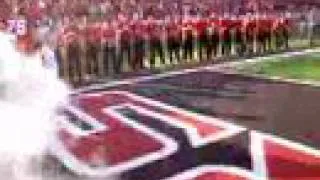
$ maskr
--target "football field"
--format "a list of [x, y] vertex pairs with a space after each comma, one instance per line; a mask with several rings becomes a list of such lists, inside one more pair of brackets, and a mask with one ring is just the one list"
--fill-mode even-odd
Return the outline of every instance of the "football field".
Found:
[[314, 53], [310, 54], [289, 57], [275, 58], [271, 59], [267, 61], [263, 61], [252, 64], [244, 64], [236, 68], [239, 72], [247, 74], [258, 74], [268, 76], [270, 77], [275, 76], [281, 77], [286, 79], [309, 80], [320, 81], [320, 53]]
[[[310, 179], [315, 180], [320, 178], [320, 137], [319, 124], [320, 108], [318, 104], [320, 100], [320, 90], [315, 87], [275, 81], [234, 74], [226, 74], [213, 71], [209, 68], [183, 70], [163, 75], [147, 76], [116, 83], [112, 86], [100, 88], [74, 95], [70, 107], [66, 108], [66, 114], [71, 118], [64, 124], [69, 124], [60, 141], [66, 145], [57, 146], [55, 150], [57, 157], [71, 170], [77, 174], [89, 175], [96, 177], [116, 177], [120, 179], [129, 180], [188, 179], [278, 179], [299, 180]], [[75, 143], [69, 143], [76, 139]], [[69, 136], [65, 136], [66, 131]]]

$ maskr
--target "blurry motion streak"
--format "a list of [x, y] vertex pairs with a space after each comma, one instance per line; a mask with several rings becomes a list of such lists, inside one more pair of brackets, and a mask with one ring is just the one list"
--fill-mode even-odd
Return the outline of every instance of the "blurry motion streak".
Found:
[[[66, 86], [51, 73], [46, 69], [41, 66], [41, 58], [39, 52], [27, 55], [22, 52], [18, 52], [15, 47], [15, 37], [0, 31], [0, 47], [1, 51], [0, 56], [0, 113], [1, 118], [0, 137], [0, 153], [3, 160], [10, 164], [6, 167], [10, 173], [10, 177], [16, 180], [38, 179], [42, 179], [41, 170], [41, 160], [47, 153], [48, 148], [52, 142], [50, 141], [55, 135], [55, 123], [54, 119], [56, 108], [67, 100], [68, 90]], [[36, 159], [40, 160], [37, 162], [33, 161]], [[36, 170], [32, 169], [36, 165]]]

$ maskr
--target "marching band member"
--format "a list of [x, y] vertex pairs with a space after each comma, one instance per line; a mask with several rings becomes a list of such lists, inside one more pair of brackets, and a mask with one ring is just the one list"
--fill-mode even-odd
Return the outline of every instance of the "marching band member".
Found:
[[[287, 34], [286, 22], [277, 21], [272, 30], [268, 19], [250, 19], [245, 17], [244, 19], [221, 18], [200, 19], [202, 18], [192, 19], [187, 17], [181, 23], [179, 19], [170, 18], [165, 21], [161, 20], [156, 20], [150, 16], [145, 21], [137, 18], [129, 22], [124, 16], [118, 20], [114, 21], [113, 25], [107, 26], [105, 30], [101, 30], [101, 26], [93, 29], [98, 29], [98, 33], [94, 31], [91, 33], [92, 37], [91, 42], [89, 36], [89, 46], [95, 47], [95, 43], [99, 44], [101, 37], [106, 45], [104, 51], [104, 62], [105, 72], [119, 74], [123, 69], [123, 65], [129, 65], [133, 70], [142, 68], [144, 64], [144, 57], [149, 60], [151, 68], [156, 68], [156, 57], [160, 56], [160, 64], [165, 64], [165, 54], [167, 51], [171, 64], [175, 58], [180, 62], [180, 49], [182, 46], [183, 54], [183, 59], [187, 60], [194, 59], [194, 52], [197, 48], [198, 57], [201, 61], [205, 58], [204, 53], [206, 54], [206, 58], [209, 59], [217, 55], [241, 54], [245, 51], [254, 50], [254, 46], [257, 45], [264, 51], [271, 48], [271, 31], [276, 32], [277, 40], [286, 44], [289, 35]], [[72, 48], [77, 45], [75, 36], [68, 44], [70, 70], [75, 77], [79, 65], [75, 59], [79, 59], [79, 52], [72, 53], [73, 49], [79, 49], [79, 47]], [[89, 50], [91, 58], [88, 70], [95, 74], [97, 70], [97, 52], [93, 50]], [[104, 34], [97, 37], [96, 34]], [[110, 59], [114, 59], [111, 63]], [[89, 68], [93, 65], [94, 68]]]
[[180, 52], [182, 37], [181, 26], [178, 18], [173, 19], [175, 20], [169, 20], [169, 22], [167, 22], [166, 31], [167, 29], [167, 38], [168, 52], [171, 65], [173, 62], [173, 56], [175, 56], [175, 57], [179, 63], [181, 58], [180, 56]]
[[162, 41], [162, 37], [161, 37], [163, 32], [162, 25], [158, 22], [156, 22], [150, 15], [150, 20], [151, 20], [149, 25], [150, 41], [150, 65], [152, 69], [154, 69], [156, 64], [156, 55], [158, 54], [160, 58], [161, 64], [165, 64], [164, 50], [163, 47]]
[[143, 64], [145, 53], [146, 44], [145, 40], [144, 35], [142, 24], [140, 21], [136, 20], [135, 21], [131, 27], [133, 30], [133, 48], [134, 52], [132, 57], [131, 66], [133, 70], [138, 70], [143, 68]]
[[101, 43], [98, 43], [102, 40], [101, 37], [101, 24], [99, 23], [95, 23], [86, 28], [87, 35], [86, 38], [86, 56], [87, 61], [86, 63], [87, 71], [91, 76], [95, 74], [98, 74], [98, 54], [100, 47]]
[[116, 27], [117, 29], [116, 24], [107, 22], [104, 23], [103, 35], [104, 55], [104, 66], [106, 74], [106, 75], [111, 76], [113, 76], [115, 72], [117, 59], [117, 50]]
[[81, 79], [85, 76], [84, 72], [82, 72], [80, 52], [81, 52], [80, 49], [81, 49], [80, 42], [78, 35], [78, 28], [74, 26], [73, 26], [66, 28], [65, 37], [66, 35], [65, 44], [65, 48], [67, 48], [67, 66], [70, 78], [73, 79], [70, 81], [74, 82], [79, 83]]
[[190, 61], [193, 60], [193, 52], [194, 44], [193, 46], [194, 40], [193, 29], [193, 25], [191, 19], [187, 18], [182, 22], [183, 24], [182, 30], [183, 36], [183, 43], [182, 41], [184, 51], [183, 53], [183, 57], [184, 61], [188, 62], [188, 56], [190, 59]]
[[198, 44], [198, 53], [199, 51], [198, 57], [200, 60], [201, 62], [203, 59], [203, 51], [205, 51], [208, 42], [207, 37], [207, 33], [206, 29], [208, 25], [206, 19], [196, 19], [195, 23], [194, 24], [195, 28], [195, 32], [197, 39], [196, 37]]
[[[131, 57], [131, 42], [132, 32], [128, 25], [124, 22], [119, 26], [118, 27], [120, 41], [119, 42], [119, 48], [118, 59], [115, 65], [115, 72], [118, 74], [122, 71], [124, 63], [124, 61], [126, 61], [128, 62]], [[126, 55], [126, 59], [125, 57], [124, 55]]]
[[207, 41], [206, 48], [206, 54], [208, 59], [211, 59], [213, 54], [214, 57], [217, 56], [219, 41], [219, 32], [216, 19], [210, 19], [208, 23], [208, 26], [206, 30]]

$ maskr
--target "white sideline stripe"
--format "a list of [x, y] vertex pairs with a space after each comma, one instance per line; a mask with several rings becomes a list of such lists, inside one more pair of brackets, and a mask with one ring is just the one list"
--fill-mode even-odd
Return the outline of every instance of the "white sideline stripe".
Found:
[[60, 140], [57, 140], [56, 144], [51, 147], [51, 153], [55, 155], [62, 163], [74, 172], [79, 175], [83, 175], [93, 177], [105, 177], [116, 176], [126, 171], [136, 168], [140, 166], [157, 160], [162, 159], [176, 152], [178, 148], [178, 144], [172, 139], [163, 134], [149, 128], [130, 119], [125, 117], [114, 111], [110, 109], [105, 110], [105, 112], [112, 116], [113, 116], [125, 124], [130, 126], [136, 130], [141, 132], [161, 142], [165, 146], [159, 150], [154, 152], [148, 153], [142, 156], [136, 157], [130, 160], [112, 166], [92, 167], [88, 164], [78, 159], [69, 151], [65, 147]]
[[231, 175], [240, 176], [240, 177], [252, 180], [262, 180], [262, 179], [255, 176], [249, 171], [245, 169], [233, 166], [219, 165], [203, 165], [185, 171], [177, 174], [171, 177], [163, 179], [164, 180], [189, 180], [194, 179], [202, 175], [204, 175], [207, 173], [227, 173]]
[[317, 48], [313, 49], [309, 49], [300, 51], [281, 53], [283, 54], [275, 54], [267, 56], [257, 57], [253, 59], [252, 58], [248, 59], [241, 59], [240, 57], [238, 61], [230, 62], [226, 62], [219, 64], [214, 64], [205, 66], [201, 66], [196, 68], [192, 68], [181, 70], [168, 72], [164, 73], [145, 76], [140, 76], [140, 77], [124, 79], [124, 80], [113, 81], [103, 84], [94, 84], [87, 87], [82, 88], [74, 90], [71, 94], [78, 94], [82, 92], [85, 92], [94, 90], [98, 90], [111, 87], [116, 87], [122, 85], [134, 84], [134, 83], [150, 81], [151, 80], [161, 79], [169, 77], [173, 77], [179, 75], [203, 71], [201, 70], [216, 68], [223, 66], [227, 66], [231, 64], [232, 63], [236, 63], [244, 61], [257, 61], [263, 59], [270, 59], [278, 57], [291, 57], [291, 56], [307, 54], [316, 52], [320, 52], [320, 48]]

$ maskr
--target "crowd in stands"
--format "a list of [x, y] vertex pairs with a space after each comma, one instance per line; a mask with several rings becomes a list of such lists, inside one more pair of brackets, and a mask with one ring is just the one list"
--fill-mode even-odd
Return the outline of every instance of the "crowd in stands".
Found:
[[238, 0], [233, 1], [227, 0], [148, 0], [4, 0], [0, 2], [1, 8], [0, 18], [7, 18], [22, 14], [28, 21], [34, 21], [42, 19], [51, 19], [49, 20], [57, 21], [69, 19], [70, 22], [80, 19], [84, 16], [88, 17], [92, 21], [101, 19], [106, 20], [118, 19], [120, 17], [145, 19], [149, 16], [152, 16], [157, 19], [161, 19], [168, 16], [179, 16], [183, 14], [196, 15], [205, 17], [214, 14], [227, 14], [238, 15], [257, 10], [273, 12], [272, 2], [268, 4], [266, 1]]

